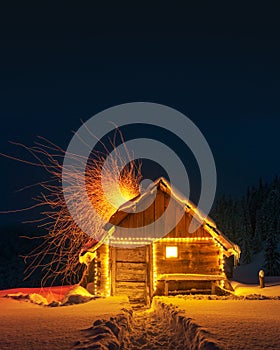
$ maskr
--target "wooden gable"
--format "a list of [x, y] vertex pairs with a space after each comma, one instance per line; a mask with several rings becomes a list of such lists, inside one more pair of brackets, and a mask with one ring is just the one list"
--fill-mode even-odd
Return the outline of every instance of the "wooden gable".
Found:
[[[151, 204], [147, 206], [148, 198], [135, 203], [134, 212], [128, 213], [120, 209], [115, 217], [110, 220], [111, 224], [117, 226], [113, 237], [118, 237], [121, 232], [118, 227], [131, 229], [133, 234], [133, 228], [138, 228], [143, 227], [143, 232], [142, 230], [143, 237], [146, 237], [145, 226], [152, 224], [153, 237], [167, 238], [210, 237], [212, 236], [200, 225], [196, 231], [192, 233], [189, 232], [189, 227], [194, 215], [193, 210], [179, 203], [172, 197], [170, 192], [163, 188], [163, 186], [158, 186], [156, 189], [156, 193], [155, 198]], [[157, 225], [156, 221], [164, 215], [169, 204], [170, 206], [171, 215], [166, 215], [163, 221], [163, 224]], [[173, 228], [170, 232], [167, 228], [172, 226]]]
[[[164, 238], [199, 238], [211, 238], [223, 247], [225, 256], [229, 256], [234, 255], [237, 261], [240, 254], [240, 248], [224, 236], [218, 229], [213, 221], [202, 213], [193, 203], [174, 190], [164, 178], [159, 178], [152, 186], [147, 189], [145, 193], [136, 197], [129, 202], [120, 207], [105, 226], [108, 231], [113, 228], [114, 232], [112, 238], [125, 240], [150, 239], [151, 241]], [[201, 223], [194, 232], [189, 232], [190, 222], [198, 217]], [[165, 214], [168, 207], [170, 211], [169, 215]], [[146, 224], [151, 226], [147, 229]], [[161, 219], [161, 223], [156, 221]], [[182, 219], [178, 220], [179, 216]]]

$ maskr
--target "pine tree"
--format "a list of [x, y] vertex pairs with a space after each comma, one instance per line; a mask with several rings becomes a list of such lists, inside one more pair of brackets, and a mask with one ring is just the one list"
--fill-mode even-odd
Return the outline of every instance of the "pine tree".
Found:
[[279, 237], [278, 232], [279, 228], [280, 206], [280, 194], [276, 186], [276, 181], [273, 182], [273, 188], [270, 193], [265, 204], [264, 209], [265, 218], [264, 222], [266, 231], [265, 259], [265, 267], [267, 274], [273, 276], [280, 275], [280, 254], [278, 250]]
[[241, 230], [242, 248], [242, 262], [246, 264], [250, 263], [252, 260], [252, 248], [251, 244], [252, 238], [252, 229], [249, 215], [249, 211], [248, 206], [244, 199], [243, 198], [241, 207], [242, 209], [240, 226]]
[[266, 183], [260, 178], [259, 183], [257, 187], [248, 187], [245, 197], [239, 200], [233, 200], [229, 197], [222, 196], [216, 203], [213, 213], [213, 218], [223, 233], [240, 246], [242, 253], [241, 259], [245, 263], [251, 262], [252, 254], [260, 252], [265, 248], [265, 261], [267, 268], [267, 272], [275, 274], [278, 268], [278, 243], [280, 240], [280, 181], [277, 175], [270, 184]]
[[263, 213], [261, 209], [258, 209], [256, 213], [256, 222], [255, 229], [253, 233], [252, 246], [252, 250], [254, 254], [258, 253], [258, 252], [262, 251], [263, 247], [263, 242], [265, 238], [264, 236], [263, 221]]
[[272, 225], [269, 231], [268, 236], [266, 241], [265, 254], [265, 265], [266, 273], [271, 276], [276, 276], [280, 275], [280, 254], [277, 248], [278, 246], [278, 241], [276, 233], [272, 228]]

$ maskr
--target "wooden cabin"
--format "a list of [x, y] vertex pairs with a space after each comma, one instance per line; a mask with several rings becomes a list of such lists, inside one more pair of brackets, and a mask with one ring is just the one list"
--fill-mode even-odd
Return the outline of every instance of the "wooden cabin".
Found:
[[[187, 199], [174, 190], [164, 178], [160, 178], [142, 194], [120, 207], [105, 226], [108, 233], [103, 243], [96, 251], [96, 257], [93, 261], [94, 267], [94, 280], [92, 284], [94, 293], [104, 295], [127, 295], [132, 302], [149, 302], [154, 295], [169, 295], [187, 293], [215, 293], [216, 286], [222, 286], [227, 277], [225, 273], [225, 259], [232, 257], [237, 263], [240, 253], [239, 247], [226, 238], [217, 228], [214, 222], [209, 217], [205, 218], [200, 226], [193, 233], [189, 232], [190, 221], [194, 218], [198, 221], [202, 216], [201, 212]], [[169, 205], [171, 215], [163, 216]], [[161, 222], [157, 221], [161, 218]]]

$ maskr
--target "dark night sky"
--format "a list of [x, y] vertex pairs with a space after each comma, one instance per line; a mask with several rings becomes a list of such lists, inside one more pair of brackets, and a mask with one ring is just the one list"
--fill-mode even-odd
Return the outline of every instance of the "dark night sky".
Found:
[[[30, 146], [38, 134], [65, 148], [72, 137], [72, 130], [76, 130], [81, 124], [80, 119], [86, 120], [99, 111], [117, 104], [136, 101], [147, 101], [161, 103], [179, 110], [192, 119], [204, 134], [213, 152], [218, 172], [218, 195], [224, 192], [235, 196], [243, 194], [247, 186], [256, 184], [260, 176], [269, 181], [280, 172], [279, 154], [280, 104], [280, 50], [279, 5], [258, 7], [253, 2], [240, 5], [209, 2], [204, 5], [154, 5], [132, 4], [128, 7], [124, 5], [101, 7], [79, 5], [75, 8], [66, 3], [65, 7], [44, 8], [39, 2], [36, 8], [27, 4], [1, 9], [0, 32], [1, 55], [0, 60], [0, 88], [1, 94], [0, 113], [1, 119], [0, 152], [25, 157], [23, 153], [8, 141], [17, 141]], [[0, 210], [9, 210], [28, 206], [35, 191], [15, 192], [18, 188], [39, 181], [46, 176], [38, 169], [0, 157], [1, 195]], [[16, 222], [26, 218], [28, 214], [10, 215], [0, 216], [0, 224]]]

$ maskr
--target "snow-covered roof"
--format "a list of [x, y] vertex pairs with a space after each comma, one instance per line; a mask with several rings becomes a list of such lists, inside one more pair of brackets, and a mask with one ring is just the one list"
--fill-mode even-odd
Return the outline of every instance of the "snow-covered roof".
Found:
[[139, 195], [127, 202], [120, 206], [118, 210], [112, 215], [108, 223], [103, 228], [108, 231], [114, 226], [118, 226], [123, 219], [127, 216], [133, 213], [133, 208], [140, 203], [144, 202], [150, 199], [153, 194], [160, 188], [164, 192], [169, 194], [180, 205], [184, 207], [184, 209], [201, 222], [202, 227], [223, 247], [226, 256], [234, 255], [238, 259], [240, 255], [240, 250], [239, 246], [230, 241], [217, 227], [214, 221], [208, 216], [203, 213], [197, 206], [184, 196], [176, 189], [164, 178], [160, 177], [149, 186], [143, 194]]

